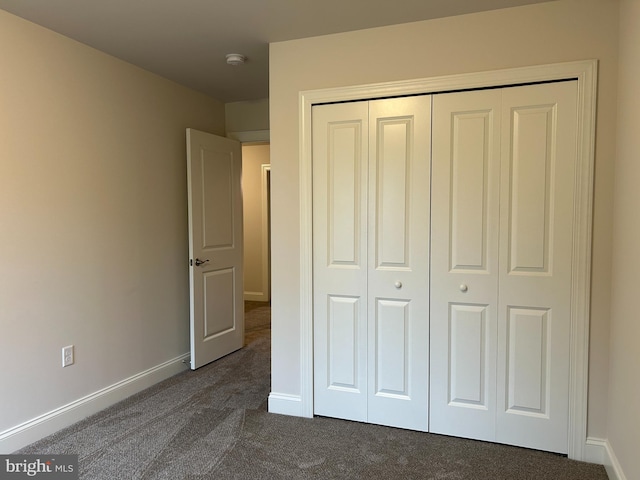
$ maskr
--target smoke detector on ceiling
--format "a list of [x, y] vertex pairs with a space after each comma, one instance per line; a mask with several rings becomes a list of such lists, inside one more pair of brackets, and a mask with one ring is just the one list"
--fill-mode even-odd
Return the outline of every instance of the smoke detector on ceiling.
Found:
[[231, 53], [226, 55], [226, 60], [227, 64], [235, 66], [244, 64], [246, 58], [244, 55], [235, 53]]

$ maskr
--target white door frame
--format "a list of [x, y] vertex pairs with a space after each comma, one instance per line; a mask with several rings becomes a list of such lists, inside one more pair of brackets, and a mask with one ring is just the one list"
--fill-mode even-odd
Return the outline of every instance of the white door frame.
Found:
[[577, 151], [578, 161], [575, 180], [574, 231], [572, 254], [571, 315], [568, 457], [584, 461], [587, 436], [588, 357], [590, 309], [591, 250], [592, 228], [594, 159], [595, 151], [595, 124], [597, 81], [597, 60], [582, 61], [413, 80], [305, 91], [299, 93], [300, 177], [300, 308], [301, 415], [313, 417], [313, 355], [312, 186], [311, 110], [314, 104], [340, 101], [369, 99], [513, 85], [559, 80], [576, 79], [578, 83], [578, 119]]

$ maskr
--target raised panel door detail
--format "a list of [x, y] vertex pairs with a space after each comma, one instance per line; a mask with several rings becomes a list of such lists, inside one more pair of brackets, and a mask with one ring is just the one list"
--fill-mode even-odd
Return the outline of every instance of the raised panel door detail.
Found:
[[552, 176], [555, 159], [555, 142], [556, 126], [554, 105], [518, 107], [512, 109], [511, 150], [511, 192], [510, 201], [509, 250], [510, 272], [515, 273], [519, 272], [545, 274], [549, 272], [550, 264], [550, 248], [552, 229]]
[[336, 122], [328, 125], [328, 145], [329, 157], [327, 162], [329, 183], [327, 195], [329, 199], [328, 218], [329, 255], [328, 264], [332, 266], [359, 264], [361, 218], [360, 201], [362, 189], [361, 180], [361, 162], [362, 126], [361, 122]]
[[400, 300], [376, 299], [376, 309], [375, 320], [376, 328], [375, 349], [376, 347], [375, 358], [376, 379], [375, 394], [384, 396], [405, 397], [409, 396], [408, 385], [408, 362], [409, 354], [408, 350], [409, 330], [409, 302]]
[[202, 148], [201, 152], [202, 186], [202, 223], [204, 227], [202, 231], [202, 249], [210, 249], [229, 248], [234, 245], [234, 238], [233, 221], [235, 213], [234, 196], [234, 157], [228, 152], [211, 150]]
[[358, 338], [359, 298], [329, 296], [329, 305], [328, 309], [329, 315], [327, 336], [329, 340], [328, 347], [329, 368], [328, 377], [328, 386], [332, 389], [358, 390]]
[[203, 276], [203, 281], [204, 295], [206, 300], [204, 310], [204, 340], [205, 342], [235, 329], [234, 294], [235, 273], [234, 268], [226, 268], [205, 273]]
[[500, 174], [501, 92], [497, 89], [433, 95], [432, 189], [430, 323], [430, 428], [433, 432], [491, 441], [495, 439], [497, 331], [499, 210]]
[[377, 177], [376, 182], [377, 188], [376, 225], [376, 267], [408, 267], [409, 263], [408, 254], [408, 236], [410, 200], [409, 181], [411, 158], [412, 118], [394, 118], [392, 119], [379, 119], [377, 127]]
[[[240, 143], [234, 140], [187, 128], [187, 183], [189, 238], [189, 295], [191, 368], [196, 369], [243, 347], [244, 338], [243, 275], [243, 234], [241, 177], [242, 157]], [[198, 266], [196, 259], [207, 260]]]
[[549, 353], [548, 333], [550, 328], [551, 312], [547, 309], [509, 306], [507, 315], [508, 321], [508, 360], [507, 413], [547, 416], [548, 394], [548, 384], [550, 377], [548, 357]]
[[449, 312], [449, 388], [449, 403], [460, 407], [479, 408], [487, 409], [486, 396], [487, 330], [486, 326], [488, 305], [451, 304]]
[[391, 426], [425, 431], [428, 427], [429, 297], [430, 149], [430, 124], [431, 96], [404, 97], [369, 101], [369, 160], [367, 305], [368, 309], [368, 418], [370, 422]]
[[500, 233], [500, 263], [498, 321], [498, 407], [496, 417], [496, 441], [562, 453], [567, 453], [569, 406], [568, 402], [571, 332], [571, 289], [572, 279], [574, 199], [576, 186], [577, 136], [576, 116], [578, 95], [576, 81], [567, 81], [502, 89], [502, 118], [502, 145], [501, 210]]
[[351, 103], [314, 106], [312, 110], [313, 200], [313, 274], [314, 414], [360, 421], [367, 420], [367, 312], [368, 209], [367, 205], [369, 129], [367, 103], [355, 102]]
[[489, 189], [488, 185], [489, 161], [492, 150], [492, 110], [468, 112], [453, 112], [452, 117], [451, 137], [450, 184], [449, 188], [450, 196], [450, 265], [450, 270], [468, 270], [487, 271], [488, 230], [489, 231], [487, 210]]

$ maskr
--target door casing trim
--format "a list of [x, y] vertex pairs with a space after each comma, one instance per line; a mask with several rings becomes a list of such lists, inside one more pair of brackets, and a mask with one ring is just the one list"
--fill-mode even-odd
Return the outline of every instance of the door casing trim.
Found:
[[311, 113], [313, 104], [371, 99], [515, 85], [571, 79], [576, 79], [578, 84], [577, 151], [578, 162], [576, 166], [573, 223], [571, 306], [568, 454], [570, 459], [584, 460], [587, 440], [587, 414], [591, 265], [595, 143], [596, 97], [597, 91], [597, 60], [580, 61], [411, 80], [303, 91], [299, 93], [300, 223], [300, 383], [301, 415], [307, 417], [313, 417], [313, 319], [312, 174]]

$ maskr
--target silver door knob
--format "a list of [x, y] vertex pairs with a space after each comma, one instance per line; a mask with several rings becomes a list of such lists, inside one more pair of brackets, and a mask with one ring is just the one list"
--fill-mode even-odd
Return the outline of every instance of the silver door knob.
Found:
[[195, 264], [196, 266], [200, 266], [210, 261], [208, 260], [210, 259], [201, 260], [197, 258], [195, 260]]
[[398, 281], [397, 280], [394, 284], [395, 288], [400, 289], [402, 288], [402, 282]]
[[465, 284], [460, 284], [459, 286], [459, 290], [464, 293], [465, 292], [467, 292], [468, 288], [469, 287]]

